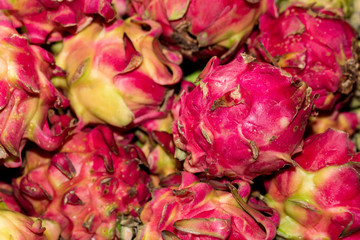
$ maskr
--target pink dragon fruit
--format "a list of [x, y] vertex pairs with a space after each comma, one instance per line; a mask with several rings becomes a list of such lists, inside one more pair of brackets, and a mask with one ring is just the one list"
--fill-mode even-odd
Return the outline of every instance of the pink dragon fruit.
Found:
[[95, 15], [101, 15], [105, 21], [109, 22], [114, 19], [116, 14], [111, 3], [111, 0], [77, 0], [73, 1], [67, 0], [63, 1], [41, 0], [0, 0], [0, 9], [7, 10], [4, 12], [11, 17], [17, 27], [25, 26], [27, 32], [32, 43], [41, 44], [59, 41], [66, 35], [77, 33], [87, 26], [93, 19]]
[[237, 50], [239, 46], [243, 43], [252, 30], [260, 15], [267, 12], [273, 15], [277, 15], [275, 4], [273, 0], [259, 0], [255, 1], [247, 0], [223, 0], [219, 1], [181, 0], [176, 1], [154, 0], [131, 0], [133, 10], [145, 19], [151, 19], [160, 23], [164, 31], [163, 36], [164, 41], [175, 48], [180, 50], [183, 54], [191, 59], [195, 60], [200, 57], [209, 57], [215, 54], [219, 56], [223, 54], [221, 59], [225, 59]]
[[136, 17], [120, 20], [107, 27], [95, 22], [75, 36], [65, 39], [60, 53], [56, 57], [56, 63], [68, 72], [67, 78], [58, 78], [53, 81], [58, 86], [62, 86], [66, 92], [72, 107], [77, 115], [84, 124], [106, 123], [119, 127], [124, 127], [131, 123], [136, 125], [146, 120], [164, 116], [161, 106], [166, 106], [167, 100], [173, 93], [172, 85], [180, 81], [182, 73], [181, 69], [178, 65], [182, 60], [181, 56], [168, 50], [160, 45], [157, 38], [161, 33], [160, 25], [152, 21], [143, 21]]
[[201, 82], [195, 89], [188, 93], [184, 93], [174, 108], [174, 114], [175, 118], [173, 128], [174, 140], [177, 147], [176, 156], [180, 159], [185, 159], [185, 169], [190, 172], [205, 172], [210, 175], [221, 177], [241, 178], [250, 180], [257, 176], [270, 173], [292, 162], [291, 156], [301, 150], [302, 144], [302, 139], [312, 107], [311, 89], [303, 82], [292, 82], [292, 77], [279, 69], [268, 64], [254, 62], [255, 59], [242, 53], [233, 61], [221, 67], [217, 58], [213, 58], [199, 76]]
[[276, 234], [286, 239], [329, 239], [334, 240], [338, 239], [351, 240], [360, 239], [360, 158], [359, 154], [353, 152], [353, 145], [349, 140], [346, 133], [330, 129], [324, 133], [311, 136], [305, 140], [303, 153], [294, 158], [298, 165], [296, 168], [293, 167], [278, 174], [267, 183], [267, 193], [264, 199], [269, 206], [277, 210], [280, 215], [280, 224]]
[[49, 220], [45, 219], [41, 219], [27, 216], [19, 212], [14, 211], [10, 210], [4, 202], [0, 202], [0, 239], [19, 240], [58, 240], [60, 236], [60, 226], [56, 222]]
[[29, 215], [50, 219], [59, 223], [62, 229], [61, 236], [65, 239], [112, 239], [122, 234], [128, 234], [132, 231], [131, 226], [123, 225], [133, 219], [136, 223], [137, 212], [150, 196], [148, 188], [149, 176], [139, 168], [138, 159], [143, 158], [142, 154], [136, 146], [129, 145], [121, 146], [118, 140], [118, 136], [105, 126], [100, 125], [92, 129], [77, 130], [66, 141], [58, 153], [46, 153], [33, 150], [26, 151], [26, 163], [25, 174], [13, 181], [16, 197]]
[[182, 180], [180, 186], [176, 187], [174, 186], [155, 190], [152, 200], [146, 204], [141, 214], [141, 219], [144, 225], [138, 234], [137, 239], [142, 240], [174, 239], [191, 240], [205, 240], [226, 239], [230, 240], [257, 239], [274, 239], [276, 231], [276, 215], [268, 217], [266, 217], [256, 210], [250, 207], [246, 203], [250, 193], [250, 187], [249, 183], [240, 181], [233, 181], [239, 186], [239, 190], [230, 184], [232, 193], [220, 190], [216, 190], [210, 185], [206, 183], [202, 183], [193, 175], [186, 172], [182, 172]]
[[[159, 176], [162, 178], [171, 174], [178, 173], [182, 168], [182, 164], [174, 157], [175, 151], [175, 147], [173, 139], [172, 132], [173, 117], [171, 113], [171, 109], [175, 100], [176, 102], [179, 94], [175, 94], [172, 99], [168, 101], [167, 115], [162, 118], [149, 120], [142, 123], [140, 127], [141, 130], [137, 131], [136, 134], [139, 140], [138, 142], [146, 156], [147, 165], [151, 173]], [[186, 89], [192, 89], [196, 86], [189, 81], [182, 80], [180, 86], [179, 93], [181, 94], [182, 91], [189, 91]]]
[[8, 167], [19, 167], [21, 164], [20, 154], [27, 140], [31, 140], [47, 151], [52, 151], [59, 147], [68, 131], [54, 133], [46, 120], [50, 108], [64, 108], [70, 104], [53, 85], [49, 81], [51, 77], [62, 73], [55, 67], [53, 58], [51, 54], [38, 46], [29, 45], [28, 40], [17, 33], [11, 22], [4, 15], [0, 13], [0, 65], [2, 66], [0, 72], [0, 136], [0, 155], [1, 163]]
[[278, 65], [284, 70], [306, 82], [312, 89], [317, 98], [314, 103], [316, 108], [324, 110], [331, 109], [341, 96], [341, 94], [349, 94], [352, 90], [357, 77], [358, 61], [358, 57], [356, 53], [356, 34], [353, 28], [344, 20], [338, 18], [331, 12], [315, 8], [295, 7], [288, 7], [277, 19], [267, 15], [263, 15], [260, 19], [259, 32], [255, 32], [249, 40], [249, 51], [260, 59]]

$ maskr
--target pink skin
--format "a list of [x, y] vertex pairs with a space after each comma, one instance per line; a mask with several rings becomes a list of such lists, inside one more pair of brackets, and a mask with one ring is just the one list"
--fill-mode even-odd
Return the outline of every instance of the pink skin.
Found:
[[114, 19], [116, 14], [111, 4], [111, 0], [92, 0], [60, 1], [50, 1], [52, 0], [40, 1], [35, 0], [27, 1], [20, 0], [12, 1], [4, 0], [0, 2], [0, 8], [9, 10], [18, 28], [19, 26], [24, 25], [28, 32], [30, 41], [36, 44], [41, 44], [63, 40], [64, 35], [78, 31], [85, 27], [91, 22], [94, 15], [101, 15], [105, 21], [108, 22]]
[[242, 56], [226, 65], [221, 66], [216, 58], [211, 60], [201, 75], [202, 81], [192, 92], [182, 94], [180, 101], [174, 106], [174, 114], [175, 118], [173, 128], [174, 140], [177, 147], [189, 153], [185, 162], [185, 170], [192, 172], [206, 172], [210, 175], [221, 177], [225, 176], [250, 180], [259, 175], [268, 174], [279, 169], [285, 165], [291, 163], [291, 156], [301, 150], [302, 138], [308, 118], [312, 108], [312, 100], [309, 96], [311, 91], [304, 83], [294, 84], [291, 77], [283, 75], [280, 70], [270, 65], [256, 62], [245, 63]]
[[[182, 179], [180, 185], [155, 190], [152, 201], [148, 202], [145, 206], [141, 214], [141, 219], [144, 225], [139, 234], [140, 239], [146, 240], [161, 239], [162, 235], [175, 236], [184, 240], [197, 240], [204, 239], [208, 240], [223, 239], [237, 239], [241, 240], [246, 239], [272, 239], [275, 237], [276, 223], [272, 222], [270, 217], [265, 217], [257, 211], [243, 203], [246, 211], [239, 205], [232, 194], [226, 191], [216, 190], [209, 184], [200, 182], [194, 175], [186, 172], [182, 172]], [[239, 189], [235, 189], [237, 197], [247, 199], [250, 192], [249, 184], [238, 180], [235, 184], [239, 184]], [[261, 224], [265, 228], [259, 228]]]
[[49, 109], [54, 108], [62, 109], [68, 106], [70, 102], [49, 82], [52, 76], [64, 74], [58, 68], [54, 66], [54, 60], [51, 54], [38, 46], [29, 45], [27, 39], [22, 36], [18, 35], [14, 27], [12, 27], [2, 14], [0, 21], [0, 41], [3, 46], [9, 46], [5, 49], [3, 49], [0, 58], [7, 67], [8, 71], [2, 72], [0, 88], [1, 92], [0, 97], [0, 107], [2, 110], [0, 116], [0, 125], [1, 159], [13, 159], [3, 163], [8, 167], [19, 167], [22, 160], [18, 158], [27, 140], [33, 141], [45, 150], [52, 151], [58, 148], [69, 131], [65, 125], [62, 132], [58, 130], [56, 134], [51, 130], [52, 126], [47, 123], [47, 117]]
[[10, 210], [18, 212], [23, 212], [22, 208], [16, 200], [13, 193], [13, 189], [11, 185], [4, 182], [0, 182], [0, 197], [1, 201], [3, 201]]
[[[62, 236], [66, 239], [72, 237], [76, 239], [90, 239], [94, 237], [98, 239], [106, 239], [102, 232], [101, 228], [105, 226], [107, 230], [114, 229], [117, 215], [126, 214], [137, 217], [137, 211], [150, 197], [148, 186], [150, 178], [146, 173], [140, 170], [137, 159], [142, 159], [141, 150], [134, 146], [119, 146], [114, 133], [107, 126], [99, 125], [93, 129], [84, 129], [80, 131], [76, 128], [76, 133], [67, 138], [59, 152], [45, 156], [35, 150], [27, 152], [27, 167], [25, 176], [12, 181], [16, 191], [16, 196], [29, 214], [36, 216], [42, 216], [59, 222], [62, 229]], [[94, 216], [92, 223], [87, 228], [83, 227], [84, 222], [88, 221], [90, 216]]]
[[[249, 40], [249, 51], [263, 61], [271, 62], [259, 42], [261, 42], [266, 50], [284, 70], [306, 82], [313, 90], [313, 94], [318, 95], [314, 103], [316, 108], [324, 110], [332, 108], [339, 99], [342, 93], [348, 94], [351, 90], [356, 78], [356, 73], [347, 69], [354, 68], [348, 61], [356, 61], [354, 45], [357, 36], [353, 28], [344, 20], [337, 18], [333, 18], [333, 13], [317, 10], [311, 10], [306, 7], [290, 7], [277, 18], [267, 15], [263, 15], [260, 19], [259, 32], [254, 32]], [[349, 70], [349, 75], [345, 72]], [[322, 13], [324, 17], [320, 16]]]
[[[266, 182], [267, 195], [265, 197], [267, 203], [280, 213], [280, 229], [282, 232], [287, 230], [282, 228], [282, 223], [281, 219], [286, 216], [296, 221], [297, 225], [292, 225], [289, 234], [306, 239], [319, 237], [333, 239], [338, 239], [343, 236], [341, 239], [351, 240], [356, 239], [360, 236], [360, 196], [359, 192], [360, 186], [359, 176], [360, 170], [360, 155], [354, 152], [354, 146], [349, 140], [346, 133], [330, 129], [324, 133], [311, 136], [305, 140], [303, 152], [294, 158], [298, 165], [298, 168], [291, 168], [279, 173], [272, 179]], [[309, 186], [309, 180], [313, 185], [313, 189], [305, 193], [302, 184], [305, 183]], [[301, 203], [291, 205], [294, 200]], [[302, 194], [307, 194], [302, 199]], [[289, 222], [288, 218], [285, 222]]]
[[[236, 49], [239, 44], [243, 43], [255, 24], [259, 16], [266, 12], [275, 16], [277, 11], [273, 0], [262, 0], [257, 3], [252, 3], [246, 0], [236, 1], [232, 0], [212, 1], [187, 0], [175, 1], [153, 0], [147, 0], [143, 1], [132, 1], [133, 11], [137, 13], [141, 16], [155, 20], [161, 24], [164, 32], [163, 37], [165, 41], [177, 48], [182, 49], [185, 55], [195, 60], [199, 55], [203, 57], [209, 53], [215, 55], [221, 55], [231, 47], [230, 53]], [[211, 50], [207, 47], [211, 46]]]

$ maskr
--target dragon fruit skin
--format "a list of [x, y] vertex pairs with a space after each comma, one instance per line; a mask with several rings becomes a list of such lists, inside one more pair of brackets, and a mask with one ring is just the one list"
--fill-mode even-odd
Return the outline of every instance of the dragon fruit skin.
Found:
[[16, 200], [13, 193], [13, 189], [11, 185], [7, 183], [3, 182], [0, 182], [0, 201], [6, 205], [8, 209], [17, 212], [22, 212], [22, 209]]
[[201, 1], [197, 0], [166, 1], [162, 0], [145, 0], [141, 1], [133, 0], [131, 3], [135, 12], [145, 19], [152, 19], [160, 23], [163, 29], [163, 37], [164, 41], [181, 51], [186, 56], [191, 59], [195, 60], [200, 57], [207, 57], [215, 55], [219, 56], [223, 54], [222, 59], [235, 52], [238, 47], [243, 43], [252, 30], [259, 16], [266, 12], [272, 15], [277, 15], [277, 11], [273, 0], [248, 1], [244, 0]]
[[180, 81], [182, 73], [181, 69], [178, 65], [182, 60], [182, 56], [161, 47], [157, 39], [161, 32], [160, 25], [152, 21], [142, 21], [137, 17], [119, 20], [107, 28], [97, 23], [93, 23], [77, 35], [64, 40], [62, 49], [56, 57], [56, 63], [68, 73], [67, 78], [53, 79], [55, 85], [64, 87], [74, 111], [84, 124], [106, 123], [118, 127], [123, 127], [131, 123], [138, 124], [144, 121], [166, 115], [159, 108], [172, 94], [171, 86]]
[[356, 0], [334, 0], [336, 1], [330, 0], [279, 0], [278, 3], [280, 12], [284, 11], [287, 8], [291, 6], [311, 6], [323, 8], [327, 10], [335, 13], [342, 16], [346, 17], [350, 17], [353, 11], [354, 11], [353, 7], [355, 4]]
[[19, 212], [12, 211], [8, 209], [5, 203], [1, 202], [0, 205], [0, 239], [23, 240], [58, 240], [60, 236], [60, 226], [55, 222], [50, 220], [44, 219], [46, 220], [27, 216]]
[[266, 184], [267, 194], [265, 197], [265, 202], [280, 214], [280, 224], [278, 230], [278, 235], [287, 239], [341, 239], [352, 240], [359, 239], [360, 235], [360, 196], [359, 192], [360, 188], [360, 181], [359, 177], [360, 169], [360, 159], [358, 154], [354, 153], [353, 145], [349, 140], [345, 132], [329, 129], [324, 133], [311, 136], [305, 140], [303, 153], [294, 158], [298, 165], [297, 167], [288, 169], [278, 174]]
[[144, 171], [140, 170], [138, 162], [140, 151], [136, 146], [129, 145], [123, 146], [118, 145], [116, 136], [108, 127], [100, 125], [92, 129], [85, 129], [78, 131], [65, 142], [59, 152], [46, 154], [33, 150], [26, 152], [27, 165], [23, 176], [13, 181], [15, 195], [26, 211], [33, 216], [39, 216], [59, 222], [61, 229], [61, 236], [65, 239], [113, 239], [118, 229], [117, 222], [121, 216], [137, 217], [137, 211], [147, 200], [151, 196], [148, 187], [150, 177]]
[[359, 126], [359, 111], [357, 110], [349, 111], [345, 111], [335, 110], [329, 113], [320, 113], [319, 115], [310, 117], [308, 126], [309, 126], [311, 134], [319, 134], [324, 132], [328, 129], [331, 128], [343, 131], [349, 134], [349, 136], [353, 136]]
[[0, 16], [0, 60], [2, 67], [0, 74], [0, 107], [1, 111], [0, 116], [0, 158], [2, 163], [7, 167], [19, 167], [21, 164], [20, 153], [28, 139], [31, 140], [47, 151], [52, 151], [59, 147], [68, 130], [64, 128], [63, 132], [54, 133], [47, 121], [47, 117], [50, 109], [55, 108], [61, 109], [69, 105], [68, 101], [49, 81], [51, 77], [62, 73], [54, 65], [54, 60], [51, 54], [38, 46], [29, 45], [27, 39], [18, 34], [12, 24], [2, 13]]
[[187, 172], [182, 172], [182, 180], [180, 186], [174, 186], [155, 190], [152, 200], [146, 204], [141, 214], [141, 219], [144, 225], [137, 236], [137, 240], [173, 239], [192, 240], [239, 239], [274, 239], [276, 230], [276, 224], [272, 221], [271, 217], [265, 217], [260, 213], [247, 206], [245, 202], [250, 193], [250, 188], [249, 183], [238, 181], [239, 191], [234, 186], [237, 196], [244, 201], [243, 205], [247, 210], [243, 210], [232, 194], [226, 191], [216, 190], [210, 185], [206, 183], [202, 183], [193, 175]]
[[184, 93], [174, 108], [174, 114], [175, 118], [173, 128], [174, 140], [177, 147], [176, 155], [180, 160], [186, 157], [184, 165], [185, 169], [190, 172], [205, 172], [210, 175], [220, 177], [225, 176], [250, 180], [259, 175], [268, 174], [292, 162], [291, 156], [301, 150], [302, 144], [302, 138], [312, 107], [311, 89], [303, 82], [293, 82], [291, 76], [285, 74], [279, 69], [268, 64], [254, 62], [252, 57], [243, 54], [229, 63], [220, 67], [217, 57], [211, 60], [200, 75], [201, 82], [195, 89], [188, 93]]
[[[317, 98], [314, 103], [316, 108], [322, 110], [327, 110], [332, 109], [334, 105], [340, 98], [342, 94], [349, 94], [352, 90], [357, 77], [358, 59], [356, 52], [356, 33], [352, 27], [344, 20], [338, 18], [331, 12], [314, 8], [293, 6], [288, 8], [277, 18], [267, 15], [263, 15], [260, 19], [259, 31], [252, 34], [248, 41], [249, 45], [249, 51], [260, 59], [277, 64], [284, 70], [306, 82], [312, 89]], [[271, 54], [272, 59], [269, 58]]]
[[80, 31], [88, 25], [93, 19], [95, 14], [102, 16], [105, 21], [109, 22], [114, 19], [116, 14], [110, 0], [98, 0], [54, 1], [44, 0], [46, 1], [30, 0], [17, 0], [13, 1], [7, 0], [2, 0], [0, 3], [0, 9], [7, 10], [6, 13], [11, 17], [17, 28], [23, 26], [25, 26], [28, 35], [31, 42], [35, 44], [41, 44], [61, 41], [66, 35], [73, 34]]

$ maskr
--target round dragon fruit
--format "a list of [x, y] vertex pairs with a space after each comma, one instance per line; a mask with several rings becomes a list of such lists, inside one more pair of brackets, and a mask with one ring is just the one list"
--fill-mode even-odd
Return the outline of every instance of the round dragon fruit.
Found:
[[100, 15], [108, 22], [114, 19], [116, 14], [111, 4], [111, 0], [67, 0], [63, 1], [43, 0], [2, 0], [0, 3], [0, 9], [4, 10], [12, 19], [17, 27], [25, 26], [27, 32], [32, 43], [40, 44], [54, 42], [62, 40], [65, 35], [78, 32], [87, 26], [92, 21], [95, 14]]
[[268, 174], [292, 162], [291, 156], [301, 150], [302, 144], [302, 139], [308, 119], [312, 109], [311, 89], [303, 82], [294, 82], [290, 76], [278, 68], [265, 63], [253, 62], [254, 58], [242, 53], [233, 61], [221, 67], [217, 58], [213, 58], [199, 76], [201, 82], [195, 89], [188, 93], [184, 93], [174, 108], [174, 114], [175, 118], [173, 128], [175, 143], [177, 147], [176, 156], [180, 159], [185, 159], [185, 169], [190, 172], [201, 172], [220, 177], [225, 176], [250, 180], [259, 175]]
[[219, 1], [205, 0], [179, 0], [175, 1], [155, 0], [131, 0], [133, 10], [145, 19], [151, 19], [160, 23], [163, 29], [163, 38], [165, 42], [179, 50], [186, 56], [194, 60], [199, 57], [206, 57], [223, 54], [222, 58], [225, 58], [232, 53], [236, 52], [237, 48], [243, 43], [252, 30], [259, 16], [264, 13], [268, 12], [275, 16], [277, 13], [273, 0], [223, 0]]
[[1, 66], [0, 73], [0, 155], [1, 163], [8, 167], [19, 167], [21, 164], [20, 154], [24, 146], [28, 139], [34, 142], [45, 150], [52, 151], [59, 147], [68, 131], [54, 133], [48, 123], [47, 118], [49, 109], [54, 108], [64, 108], [70, 104], [53, 85], [49, 81], [51, 77], [62, 73], [54, 64], [54, 60], [51, 54], [38, 46], [30, 45], [25, 37], [19, 35], [11, 23], [4, 15], [0, 13], [0, 64]]
[[353, 152], [354, 147], [344, 132], [329, 129], [325, 133], [311, 136], [305, 140], [303, 153], [294, 158], [298, 165], [296, 168], [291, 168], [278, 174], [266, 184], [268, 193], [265, 197], [265, 201], [271, 207], [277, 210], [280, 215], [280, 224], [277, 232], [279, 236], [288, 239], [335, 239], [353, 240], [360, 239], [360, 155]]
[[160, 25], [152, 21], [143, 21], [136, 17], [120, 20], [107, 27], [97, 23], [93, 23], [75, 36], [65, 39], [61, 50], [56, 57], [56, 63], [68, 73], [67, 77], [54, 79], [54, 84], [63, 87], [76, 114], [84, 124], [101, 124], [105, 123], [119, 127], [123, 127], [131, 123], [138, 124], [142, 121], [165, 115], [161, 108], [167, 101], [172, 94], [173, 90], [171, 86], [181, 80], [182, 72], [178, 65], [182, 60], [182, 56], [168, 50], [160, 45], [157, 39], [161, 32]]
[[180, 186], [172, 186], [155, 190], [154, 195], [152, 200], [146, 204], [141, 214], [141, 219], [144, 225], [138, 234], [137, 239], [142, 240], [174, 239], [191, 240], [205, 240], [226, 239], [230, 240], [263, 239], [270, 240], [275, 237], [276, 229], [276, 217], [271, 216], [266, 217], [256, 210], [248, 206], [246, 202], [250, 193], [250, 187], [248, 182], [236, 181], [240, 188], [238, 189], [231, 185], [232, 193], [220, 190], [216, 190], [210, 185], [206, 183], [202, 183], [193, 175], [186, 172], [182, 172], [182, 180]]
[[132, 227], [125, 224], [127, 222], [136, 222], [137, 212], [150, 196], [148, 186], [150, 178], [144, 171], [139, 168], [139, 160], [143, 155], [136, 146], [130, 145], [123, 146], [118, 143], [120, 138], [107, 127], [99, 124], [96, 128], [79, 131], [69, 137], [58, 153], [46, 153], [34, 150], [26, 151], [26, 161], [25, 174], [13, 181], [15, 195], [28, 214], [56, 221], [61, 225], [61, 236], [65, 239], [113, 239], [124, 232], [132, 231]]
[[249, 40], [249, 51], [260, 59], [278, 65], [284, 70], [306, 82], [312, 89], [317, 98], [314, 103], [317, 109], [326, 110], [331, 109], [341, 96], [341, 94], [349, 94], [352, 90], [358, 74], [358, 57], [356, 53], [356, 39], [357, 35], [353, 28], [344, 20], [341, 19], [331, 12], [311, 7], [298, 7], [294, 6], [288, 8], [277, 18], [267, 15], [263, 15], [260, 19], [259, 32], [255, 32]]

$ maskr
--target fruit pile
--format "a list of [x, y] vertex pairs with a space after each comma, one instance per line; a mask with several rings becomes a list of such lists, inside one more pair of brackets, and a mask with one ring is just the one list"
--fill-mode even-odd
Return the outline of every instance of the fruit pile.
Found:
[[131, 0], [0, 0], [0, 239], [127, 240], [214, 240], [329, 239], [360, 240], [360, 0], [352, 0]]

